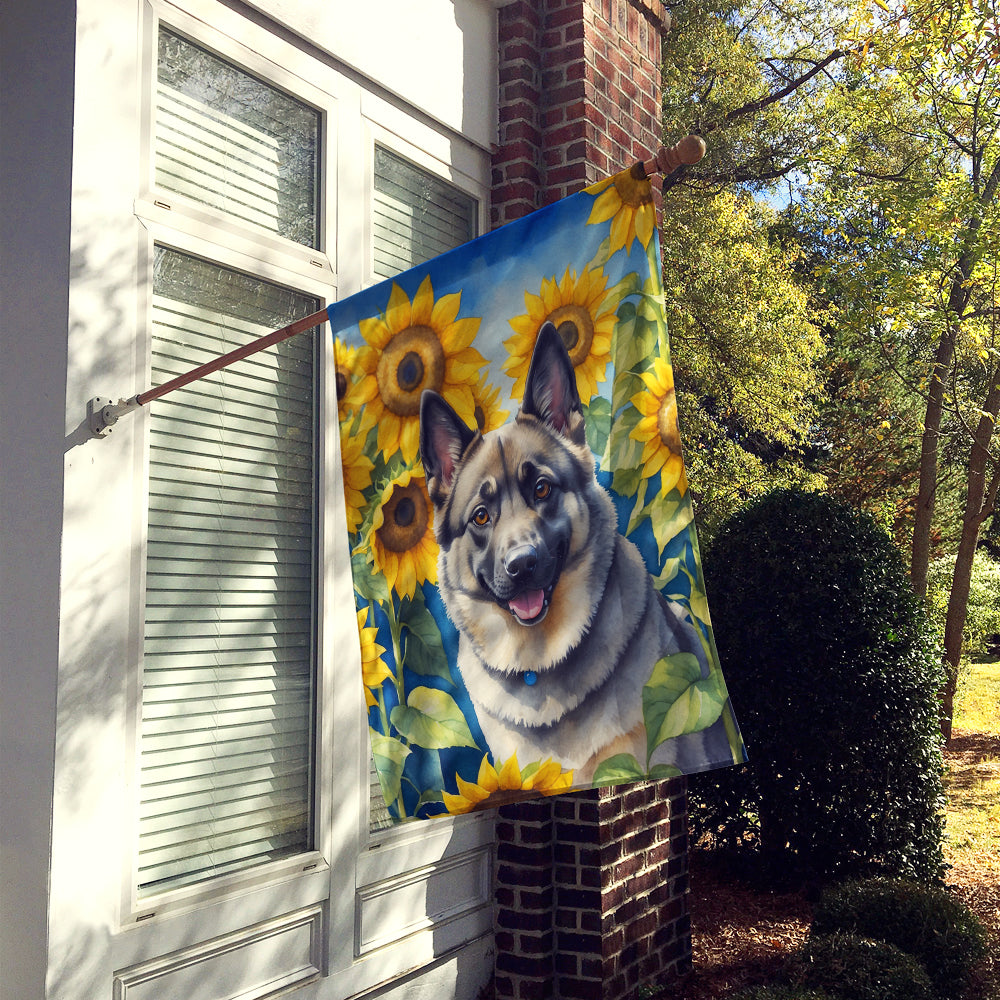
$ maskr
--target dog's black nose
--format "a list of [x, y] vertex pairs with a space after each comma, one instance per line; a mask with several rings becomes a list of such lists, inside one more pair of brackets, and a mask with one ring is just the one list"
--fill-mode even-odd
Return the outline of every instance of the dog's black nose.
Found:
[[509, 551], [504, 557], [503, 564], [508, 575], [515, 580], [521, 580], [533, 573], [537, 565], [538, 555], [536, 548], [532, 545], [520, 545]]

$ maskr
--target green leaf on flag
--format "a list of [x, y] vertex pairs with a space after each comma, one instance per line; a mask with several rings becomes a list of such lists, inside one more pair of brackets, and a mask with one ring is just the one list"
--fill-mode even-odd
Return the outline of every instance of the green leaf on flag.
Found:
[[371, 747], [384, 799], [387, 805], [396, 801], [401, 795], [401, 781], [406, 758], [412, 751], [398, 739], [381, 733], [374, 729], [370, 728]]
[[649, 758], [660, 744], [679, 735], [701, 731], [711, 725], [719, 718], [728, 697], [718, 671], [712, 671], [707, 678], [702, 678], [700, 662], [692, 653], [677, 653], [658, 661], [642, 693], [643, 713], [647, 734], [647, 751]]
[[391, 712], [390, 721], [400, 734], [411, 743], [420, 747], [437, 750], [452, 747], [472, 747], [476, 746], [467, 722], [459, 707], [449, 693], [436, 689], [422, 686], [414, 689], [408, 694], [406, 706], [398, 705]]
[[354, 590], [367, 602], [387, 603], [390, 599], [384, 575], [374, 573], [364, 550], [355, 549], [351, 555], [351, 566]]
[[611, 757], [601, 762], [596, 769], [593, 780], [593, 787], [618, 784], [624, 782], [638, 780], [646, 777], [646, 773], [637, 760], [634, 755], [622, 753]]
[[588, 446], [595, 455], [603, 455], [610, 435], [611, 419], [611, 402], [603, 396], [594, 396], [591, 401], [585, 415], [585, 423]]
[[413, 598], [405, 602], [400, 612], [400, 621], [407, 631], [405, 651], [405, 659], [406, 667], [413, 672], [422, 676], [437, 676], [452, 683], [451, 672], [443, 646], [439, 627], [423, 600], [422, 592], [418, 589]]

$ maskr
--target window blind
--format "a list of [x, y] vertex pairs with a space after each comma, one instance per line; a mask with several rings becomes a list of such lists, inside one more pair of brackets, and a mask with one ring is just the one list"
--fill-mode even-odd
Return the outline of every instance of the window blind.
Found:
[[320, 115], [316, 110], [195, 45], [164, 27], [160, 29], [154, 136], [155, 183], [160, 190], [174, 192], [223, 212], [238, 220], [310, 247], [318, 246], [317, 207]]
[[379, 279], [389, 278], [466, 242], [477, 235], [477, 201], [456, 187], [417, 167], [383, 147], [375, 146], [373, 224], [374, 272]]
[[[383, 147], [375, 145], [373, 217], [373, 249], [374, 273], [381, 279], [386, 279], [473, 239], [477, 234], [477, 201], [456, 187], [417, 167]], [[392, 820], [384, 801], [376, 769], [372, 758], [370, 764], [370, 830], [375, 831], [392, 825]]]
[[[298, 336], [176, 391], [150, 407], [149, 505], [140, 751], [141, 792], [138, 861], [140, 895], [192, 883], [311, 848], [314, 691], [315, 425], [314, 331]], [[154, 253], [152, 380], [155, 385], [319, 308], [313, 298], [159, 246]]]

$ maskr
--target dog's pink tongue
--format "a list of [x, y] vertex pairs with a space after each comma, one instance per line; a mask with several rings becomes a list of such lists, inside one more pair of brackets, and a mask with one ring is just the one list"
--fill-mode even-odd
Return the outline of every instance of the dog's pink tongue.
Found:
[[511, 609], [519, 619], [524, 621], [533, 619], [541, 612], [544, 602], [544, 591], [540, 590], [529, 590], [521, 593], [509, 602]]

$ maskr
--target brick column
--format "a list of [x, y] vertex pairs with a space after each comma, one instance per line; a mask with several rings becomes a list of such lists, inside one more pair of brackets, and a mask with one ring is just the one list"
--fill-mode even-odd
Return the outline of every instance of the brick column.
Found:
[[674, 979], [691, 969], [691, 948], [688, 903], [686, 780], [675, 779], [577, 793], [503, 807], [498, 811], [495, 903], [495, 996], [515, 1000], [624, 1000], [641, 985]]
[[[495, 996], [511, 1000], [624, 1000], [643, 984], [664, 981], [688, 971], [692, 957], [687, 902], [687, 803], [685, 778], [576, 793], [503, 807], [497, 813]], [[496, 227], [576, 191], [647, 156], [660, 145], [660, 57], [662, 38], [669, 20], [661, 0], [513, 0], [499, 9], [499, 135], [493, 159], [492, 224]]]
[[495, 227], [576, 191], [647, 156], [661, 143], [660, 106], [661, 41], [670, 21], [662, 0], [514, 0], [498, 10], [499, 46], [499, 135], [493, 158], [492, 223]]

